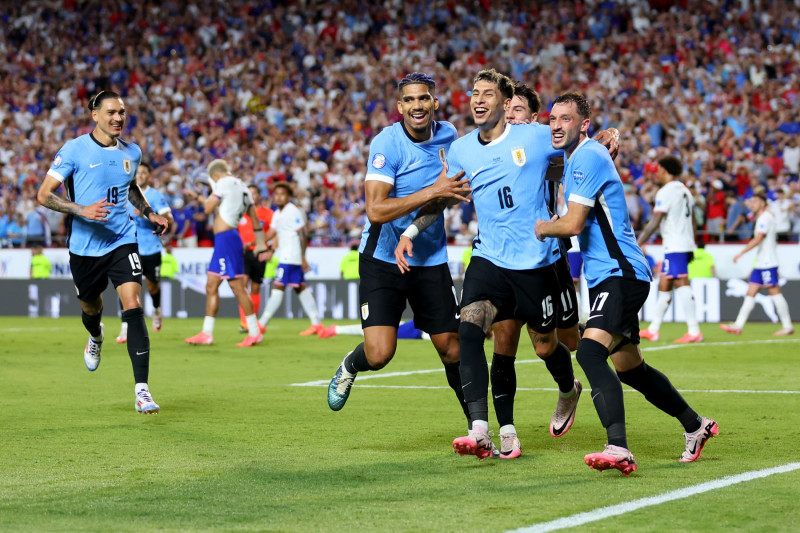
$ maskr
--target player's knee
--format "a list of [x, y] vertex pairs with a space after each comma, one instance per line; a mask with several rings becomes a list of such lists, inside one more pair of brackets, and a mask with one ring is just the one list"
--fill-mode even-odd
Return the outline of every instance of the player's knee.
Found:
[[583, 369], [584, 367], [600, 364], [606, 365], [609, 354], [608, 349], [600, 343], [593, 339], [585, 338], [581, 340], [576, 356], [576, 359]]
[[558, 340], [562, 342], [566, 346], [571, 353], [577, 350], [580, 339], [580, 334], [577, 325], [574, 327], [558, 331]]
[[463, 320], [459, 325], [459, 343], [476, 343], [482, 345], [486, 337], [482, 328], [477, 324]]
[[378, 370], [384, 368], [392, 359], [396, 350], [396, 344], [387, 342], [373, 343], [365, 343], [364, 346], [365, 356], [370, 366], [374, 370]]
[[431, 339], [443, 364], [454, 364], [460, 362], [460, 353], [459, 338], [456, 332], [439, 335], [434, 335]]

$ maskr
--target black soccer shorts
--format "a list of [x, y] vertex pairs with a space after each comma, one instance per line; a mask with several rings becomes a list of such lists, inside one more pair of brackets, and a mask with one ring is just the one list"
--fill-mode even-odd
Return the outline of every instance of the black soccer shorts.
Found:
[[[589, 289], [590, 305], [590, 314], [586, 324], [586, 329], [594, 328], [603, 330], [609, 333], [623, 336], [626, 340], [635, 345], [640, 343], [639, 330], [639, 312], [647, 299], [651, 288], [650, 283], [636, 279], [628, 279], [620, 277], [610, 277], [593, 287]], [[624, 341], [619, 347], [624, 346]]]
[[70, 266], [78, 297], [81, 301], [94, 301], [103, 293], [110, 279], [115, 288], [122, 284], [130, 282], [142, 283], [143, 266], [139, 256], [137, 244], [125, 244], [100, 257], [80, 256], [70, 252]]

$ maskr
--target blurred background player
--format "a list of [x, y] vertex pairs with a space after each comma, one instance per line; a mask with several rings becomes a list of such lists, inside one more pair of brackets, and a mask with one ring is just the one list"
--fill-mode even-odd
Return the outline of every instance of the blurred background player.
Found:
[[[111, 280], [123, 305], [123, 320], [129, 324], [129, 340], [127, 347], [133, 370], [135, 385], [135, 409], [142, 414], [159, 413], [160, 407], [153, 400], [149, 390], [150, 345], [141, 302], [142, 263], [138, 254], [136, 230], [128, 210], [128, 201], [150, 222], [159, 236], [167, 232], [169, 224], [167, 219], [157, 214], [146, 200], [135, 179], [142, 152], [138, 145], [119, 140], [125, 123], [126, 109], [119, 95], [110, 91], [101, 91], [90, 100], [88, 106], [95, 125], [93, 131], [68, 142], [59, 150], [37, 194], [38, 203], [52, 210], [68, 214], [66, 222], [69, 238], [70, 266], [82, 312], [82, 321], [90, 336], [83, 354], [87, 370], [94, 371], [99, 367], [105, 328], [101, 321], [103, 306], [102, 294]], [[67, 200], [54, 193], [63, 184], [67, 193]]]
[[243, 214], [247, 213], [252, 222], [256, 243], [254, 254], [259, 260], [265, 260], [267, 251], [263, 230], [257, 216], [253, 200], [248, 189], [240, 179], [233, 176], [227, 163], [221, 159], [215, 159], [208, 165], [209, 183], [212, 189], [212, 195], [202, 201], [205, 214], [210, 216], [219, 207], [218, 215], [214, 219], [214, 250], [209, 267], [206, 288], [206, 312], [201, 333], [185, 339], [186, 343], [197, 345], [209, 345], [213, 343], [213, 333], [215, 318], [219, 308], [219, 287], [223, 280], [227, 280], [239, 304], [245, 310], [248, 334], [237, 346], [242, 347], [249, 347], [262, 342], [262, 334], [245, 283], [243, 242], [236, 229]]
[[[340, 335], [364, 336], [364, 332], [363, 327], [359, 324], [353, 324], [351, 325], [332, 325], [325, 328], [318, 333], [318, 338], [331, 338]], [[399, 324], [397, 331], [397, 339], [417, 339], [430, 340], [430, 335], [415, 327], [413, 319]]]
[[[257, 316], [260, 310], [261, 294], [261, 288], [264, 278], [267, 261], [272, 258], [273, 252], [269, 246], [265, 261], [259, 261], [254, 252], [256, 240], [252, 222], [249, 216], [242, 216], [238, 225], [238, 230], [243, 242], [244, 247], [245, 287], [249, 287], [250, 296], [253, 306], [253, 311]], [[248, 188], [252, 197], [258, 219], [264, 232], [269, 231], [273, 214], [272, 210], [262, 204], [260, 192], [258, 186], [251, 183]], [[239, 333], [248, 333], [244, 309], [239, 305], [240, 324]]]
[[[137, 239], [142, 267], [147, 289], [153, 303], [152, 324], [154, 331], [159, 331], [162, 327], [161, 292], [160, 286], [162, 257], [161, 252], [163, 248], [160, 236], [154, 233], [154, 224], [139, 215], [139, 211], [129, 203], [129, 210], [136, 225]], [[172, 227], [174, 222], [169, 205], [161, 192], [151, 186], [151, 169], [147, 163], [141, 163], [136, 174], [136, 182], [151, 207], [160, 215], [167, 219]], [[116, 339], [117, 344], [127, 342], [128, 323], [122, 321], [120, 333]], [[119, 304], [122, 309], [121, 300]]]
[[308, 267], [306, 256], [307, 237], [306, 232], [306, 219], [304, 213], [290, 201], [293, 195], [292, 186], [284, 181], [275, 184], [273, 195], [273, 204], [278, 208], [273, 214], [271, 225], [266, 237], [268, 242], [277, 237], [276, 253], [279, 262], [268, 301], [264, 311], [259, 320], [261, 327], [265, 328], [280, 306], [283, 301], [286, 287], [292, 287], [297, 295], [303, 310], [311, 322], [311, 326], [299, 334], [304, 336], [316, 334], [324, 327], [321, 322], [316, 301], [312, 293], [308, 291], [304, 274]]
[[720, 328], [729, 333], [740, 334], [749, 316], [755, 305], [755, 297], [761, 288], [766, 288], [773, 302], [782, 326], [774, 335], [778, 336], [793, 335], [794, 331], [787, 302], [780, 289], [778, 270], [777, 235], [775, 215], [767, 207], [767, 196], [764, 187], [757, 187], [754, 191], [754, 195], [747, 200], [747, 206], [755, 216], [754, 236], [744, 248], [732, 258], [735, 264], [744, 254], [756, 248], [756, 257], [745, 298], [734, 323], [730, 324], [720, 324]]
[[35, 244], [31, 250], [32, 255], [31, 258], [31, 268], [30, 275], [32, 279], [47, 279], [51, 277], [52, 266], [51, 262], [43, 253], [43, 248], [41, 244]]
[[340, 267], [341, 279], [346, 280], [359, 280], [359, 255], [358, 251], [359, 243], [355, 241], [350, 247], [349, 252], [343, 256], [340, 262]]
[[655, 204], [652, 218], [640, 234], [637, 243], [641, 248], [658, 228], [662, 238], [664, 256], [659, 283], [659, 292], [654, 317], [648, 328], [640, 331], [640, 337], [653, 341], [659, 340], [659, 333], [663, 318], [672, 301], [672, 291], [674, 286], [677, 299], [686, 317], [688, 332], [674, 342], [679, 343], [689, 343], [702, 342], [703, 338], [696, 315], [695, 301], [688, 274], [688, 265], [692, 261], [695, 248], [696, 223], [693, 215], [695, 202], [692, 193], [683, 183], [680, 178], [683, 173], [683, 165], [679, 159], [673, 156], [665, 156], [658, 160], [656, 177], [662, 185], [655, 196]]
[[[592, 468], [600, 471], [615, 467], [627, 476], [637, 469], [636, 461], [628, 448], [622, 382], [643, 394], [650, 403], [679, 421], [684, 428], [686, 445], [679, 461], [689, 463], [698, 459], [707, 440], [718, 433], [716, 421], [699, 416], [687, 403], [666, 376], [645, 362], [639, 348], [639, 328], [638, 315], [649, 294], [652, 274], [643, 253], [637, 244], [630, 222], [622, 183], [613, 161], [599, 144], [587, 137], [592, 108], [581, 93], [566, 93], [555, 99], [550, 116], [551, 141], [554, 148], [564, 149], [565, 158], [565, 192], [568, 202], [568, 211], [563, 217], [537, 221], [535, 227], [536, 238], [579, 236], [584, 262], [584, 274], [590, 289], [591, 313], [578, 348], [577, 359], [592, 386], [592, 398], [600, 420], [607, 433], [607, 443], [603, 452], [587, 454], [583, 461]], [[609, 356], [617, 373], [608, 367]]]

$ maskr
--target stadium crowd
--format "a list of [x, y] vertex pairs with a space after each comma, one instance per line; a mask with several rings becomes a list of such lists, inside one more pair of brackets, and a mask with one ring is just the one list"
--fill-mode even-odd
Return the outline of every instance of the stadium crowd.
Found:
[[[357, 0], [276, 2], [243, 0], [157, 3], [36, 0], [5, 5], [0, 11], [4, 31], [0, 35], [0, 242], [5, 246], [64, 245], [64, 215], [39, 207], [35, 194], [55, 153], [66, 140], [91, 130], [85, 111], [88, 97], [104, 88], [122, 94], [130, 114], [123, 137], [138, 143], [153, 171], [154, 185], [168, 196], [176, 221], [173, 236], [179, 246], [210, 245], [214, 234], [196, 199], [208, 180], [204, 167], [214, 158], [225, 158], [239, 177], [260, 187], [266, 205], [275, 181], [292, 181], [298, 202], [308, 215], [311, 245], [339, 245], [359, 237], [365, 220], [363, 180], [369, 141], [384, 127], [398, 120], [396, 81], [410, 71], [426, 71], [438, 81], [439, 118], [453, 122], [461, 134], [472, 129], [468, 105], [472, 79], [480, 68], [492, 66], [536, 88], [545, 103], [542, 122], [555, 96], [571, 88], [586, 92], [594, 108], [593, 130], [614, 126], [622, 132], [621, 152], [616, 162], [624, 182], [632, 224], [640, 230], [648, 220], [658, 185], [655, 181], [656, 159], [670, 153], [687, 162], [687, 184], [697, 199], [696, 219], [707, 240], [746, 240], [753, 229], [743, 202], [759, 183], [766, 186], [782, 240], [796, 240], [800, 229], [800, 5], [795, 0], [637, 1], [527, 2], [477, 0], [472, 2], [390, 0], [376, 3]], [[467, 244], [475, 233], [474, 211], [467, 203], [448, 212], [448, 234], [455, 243]]]

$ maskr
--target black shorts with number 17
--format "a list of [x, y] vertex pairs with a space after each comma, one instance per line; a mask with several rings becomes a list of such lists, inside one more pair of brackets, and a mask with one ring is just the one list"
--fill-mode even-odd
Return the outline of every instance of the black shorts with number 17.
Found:
[[104, 291], [110, 279], [115, 289], [124, 283], [135, 282], [141, 285], [142, 281], [143, 266], [139, 256], [137, 244], [125, 244], [115, 249], [103, 256], [96, 257], [82, 256], [70, 253], [70, 266], [78, 297], [81, 301], [92, 301], [97, 299]]
[[649, 282], [619, 277], [611, 277], [604, 280], [594, 287], [589, 288], [590, 308], [590, 314], [587, 320], [586, 329], [594, 328], [602, 330], [612, 334], [620, 335], [634, 345], [640, 344], [639, 313], [650, 293], [651, 286]]

